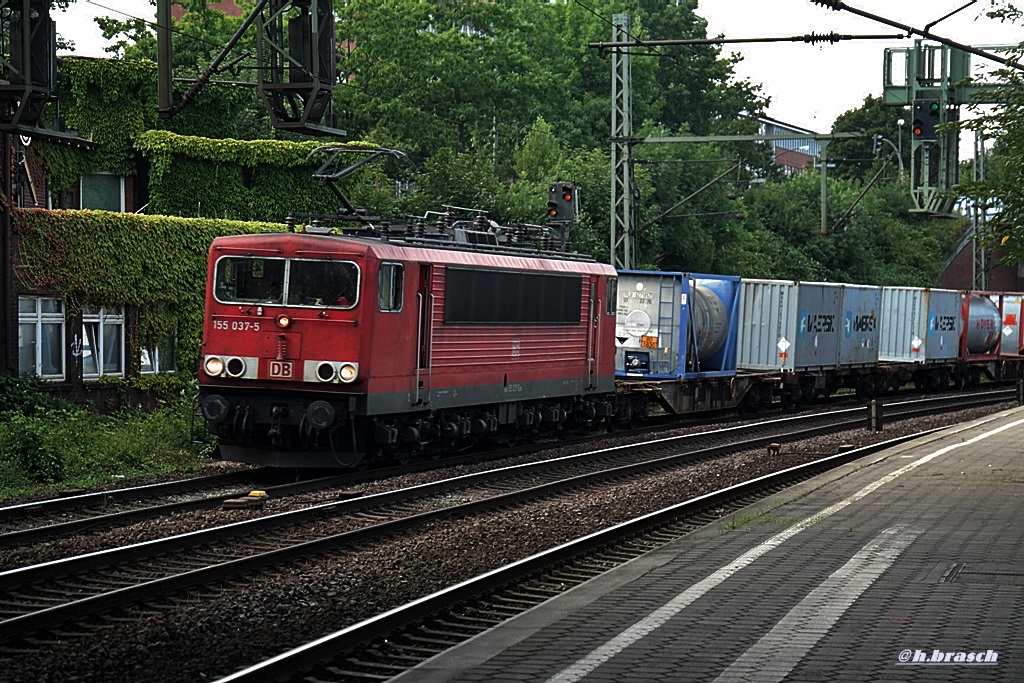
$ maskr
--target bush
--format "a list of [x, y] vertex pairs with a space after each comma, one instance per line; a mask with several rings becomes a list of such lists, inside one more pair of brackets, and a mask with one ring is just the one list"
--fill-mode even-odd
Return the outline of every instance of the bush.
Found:
[[16, 409], [0, 412], [0, 497], [54, 485], [86, 486], [107, 481], [114, 476], [126, 477], [195, 468], [212, 448], [212, 444], [203, 440], [205, 433], [193, 418], [193, 391], [186, 388], [175, 398], [152, 412], [128, 410], [112, 415], [101, 415], [67, 405], [46, 404], [27, 409], [35, 393], [25, 391], [26, 401]]
[[15, 411], [28, 415], [33, 414], [39, 407], [58, 408], [69, 404], [55, 397], [44, 390], [47, 384], [43, 379], [36, 375], [13, 376], [0, 374], [0, 412]]

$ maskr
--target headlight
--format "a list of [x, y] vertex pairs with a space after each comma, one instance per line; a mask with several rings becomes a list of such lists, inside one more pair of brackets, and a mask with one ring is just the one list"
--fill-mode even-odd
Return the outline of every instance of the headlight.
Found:
[[339, 369], [339, 377], [342, 382], [349, 383], [355, 380], [358, 374], [358, 370], [356, 365], [349, 363], [344, 363]]
[[275, 319], [276, 324], [283, 329], [287, 329], [292, 323], [292, 319], [286, 314], [279, 314]]
[[317, 367], [316, 372], [317, 376], [321, 381], [328, 382], [333, 380], [335, 376], [335, 368], [333, 364], [329, 362], [322, 362]]
[[232, 377], [239, 377], [246, 373], [246, 363], [242, 358], [236, 357], [232, 357], [227, 362], [226, 368], [227, 370], [227, 374]]
[[215, 356], [211, 356], [206, 359], [204, 367], [207, 374], [212, 377], [219, 377], [224, 371], [224, 361], [219, 357]]

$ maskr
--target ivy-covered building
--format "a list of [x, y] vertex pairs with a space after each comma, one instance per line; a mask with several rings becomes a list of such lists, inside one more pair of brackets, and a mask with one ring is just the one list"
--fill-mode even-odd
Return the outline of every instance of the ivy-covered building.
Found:
[[[171, 121], [159, 121], [156, 112], [156, 66], [152, 63], [89, 59], [64, 59], [57, 102], [49, 113], [50, 126], [72, 132], [73, 139], [18, 139], [10, 239], [11, 300], [6, 309], [18, 340], [6, 340], [6, 371], [38, 374], [64, 395], [102, 405], [126, 387], [143, 389], [167, 372], [193, 373], [199, 352], [207, 250], [216, 235], [280, 229], [288, 212], [330, 212], [337, 209], [337, 198], [311, 176], [322, 160], [314, 152], [324, 141], [293, 142], [271, 139], [234, 140], [235, 124], [256, 96], [252, 88], [208, 87], [193, 106]], [[361, 176], [360, 187], [345, 189], [355, 195], [390, 194], [390, 186], [371, 174]]]

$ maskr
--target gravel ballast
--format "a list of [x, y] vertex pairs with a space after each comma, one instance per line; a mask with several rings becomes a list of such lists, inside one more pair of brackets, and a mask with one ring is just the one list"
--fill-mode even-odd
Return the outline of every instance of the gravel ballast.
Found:
[[[518, 507], [434, 523], [399, 540], [334, 554], [261, 573], [258, 577], [206, 588], [180, 600], [176, 608], [109, 627], [47, 647], [44, 654], [0, 656], [0, 681], [138, 681], [144, 679], [174, 682], [211, 680], [464, 579], [597, 530], [757, 476], [836, 452], [841, 444], [865, 445], [936, 427], [968, 421], [1011, 406], [1003, 405], [889, 424], [877, 435], [862, 429], [783, 445], [781, 455], [769, 455], [766, 451], [746, 452], [621, 482], [615, 482]], [[36, 557], [76, 554], [173, 533], [207, 523], [225, 524], [221, 511], [208, 518], [198, 514], [151, 520], [136, 525], [65, 539], [46, 548], [20, 548], [2, 563], [12, 567]], [[376, 486], [390, 488], [452, 476], [486, 465], [442, 469], [360, 487], [370, 494]], [[567, 454], [569, 449], [545, 451], [544, 458]], [[238, 520], [252, 512], [230, 511]]]

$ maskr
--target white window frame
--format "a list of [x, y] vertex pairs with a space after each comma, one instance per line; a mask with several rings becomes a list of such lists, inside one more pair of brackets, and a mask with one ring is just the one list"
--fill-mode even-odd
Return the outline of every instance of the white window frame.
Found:
[[[82, 343], [82, 371], [84, 380], [94, 380], [106, 376], [125, 377], [125, 323], [124, 306], [113, 310], [102, 308], [91, 310], [87, 307], [83, 312]], [[112, 342], [106, 338], [105, 327], [109, 325], [116, 325], [120, 330], [118, 347], [118, 372], [105, 372], [104, 366], [108, 345]], [[96, 372], [87, 372], [85, 366], [86, 348], [95, 360]], [[95, 348], [91, 342], [87, 330], [90, 324], [96, 325]]]
[[[51, 381], [61, 381], [65, 380], [66, 366], [65, 348], [66, 344], [66, 323], [64, 301], [48, 297], [31, 297], [19, 296], [19, 372], [21, 364], [20, 352], [21, 344], [21, 325], [33, 325], [35, 338], [35, 356], [32, 363], [34, 373], [45, 379]], [[43, 332], [44, 326], [53, 326], [60, 325], [59, 341], [60, 345], [60, 372], [56, 374], [46, 374], [42, 373]], [[58, 303], [59, 312], [42, 313], [42, 301], [49, 301]], [[22, 302], [33, 301], [34, 312], [22, 311]]]
[[[176, 365], [173, 355], [170, 363], [171, 367], [164, 367], [165, 363], [161, 364], [160, 353], [160, 348], [169, 346], [173, 348], [176, 344], [177, 340], [176, 335], [170, 335], [162, 340], [163, 343], [158, 343], [150, 345], [140, 345], [139, 366], [140, 370], [140, 374], [149, 374], [168, 373], [176, 371]], [[145, 365], [144, 358], [147, 353], [149, 355], [150, 363], [150, 369], [145, 369]]]

